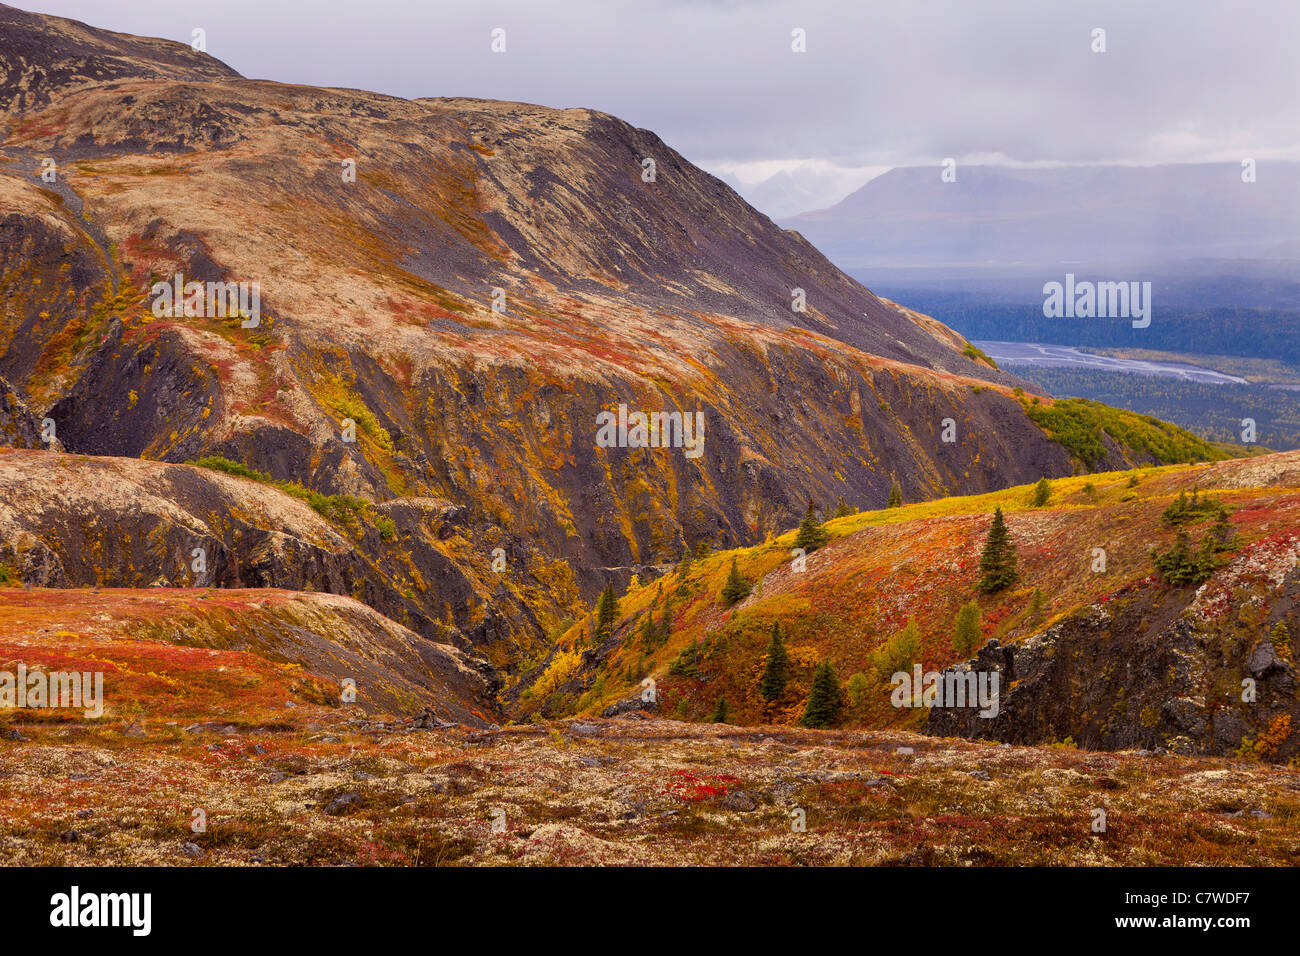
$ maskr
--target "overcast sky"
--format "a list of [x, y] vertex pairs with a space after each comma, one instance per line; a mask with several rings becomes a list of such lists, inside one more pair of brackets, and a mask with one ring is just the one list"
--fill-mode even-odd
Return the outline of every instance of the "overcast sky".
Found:
[[[16, 5], [130, 33], [189, 40], [193, 27], [205, 28], [209, 52], [248, 76], [317, 85], [354, 87], [405, 96], [462, 95], [598, 108], [653, 130], [698, 165], [751, 182], [789, 168], [814, 191], [866, 177], [884, 167], [940, 162], [1169, 162], [1300, 157], [1300, 0], [713, 0], [463, 0], [20, 0]], [[506, 29], [506, 53], [491, 53], [491, 30]], [[807, 53], [792, 53], [790, 32], [805, 29]], [[1105, 28], [1106, 53], [1093, 53], [1093, 29]]]

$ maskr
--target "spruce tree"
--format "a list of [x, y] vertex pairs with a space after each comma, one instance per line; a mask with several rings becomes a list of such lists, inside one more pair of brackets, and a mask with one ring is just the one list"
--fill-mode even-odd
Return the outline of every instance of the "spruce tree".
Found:
[[1198, 585], [1211, 576], [1218, 565], [1218, 548], [1214, 534], [1208, 531], [1198, 549], [1192, 549], [1187, 531], [1180, 529], [1176, 535], [1174, 545], [1169, 551], [1163, 552], [1153, 549], [1151, 553], [1153, 562], [1166, 582], [1173, 586]]
[[812, 685], [801, 722], [804, 726], [812, 728], [824, 728], [833, 725], [838, 718], [843, 706], [843, 698], [838, 680], [828, 660], [824, 660], [816, 669]]
[[821, 525], [817, 518], [816, 507], [814, 502], [810, 499], [804, 518], [799, 527], [793, 547], [802, 549], [807, 553], [811, 553], [825, 544], [830, 536]]
[[1017, 580], [1017, 560], [1015, 544], [1011, 538], [999, 506], [995, 511], [992, 524], [980, 560], [981, 577], [977, 587], [981, 592], [992, 593], [1005, 589]]
[[1199, 583], [1210, 577], [1219, 565], [1218, 556], [1218, 549], [1213, 533], [1207, 533], [1202, 539], [1200, 547], [1194, 561], [1194, 583]]
[[725, 698], [720, 697], [717, 702], [710, 718], [711, 723], [727, 723], [728, 710]]
[[887, 504], [887, 508], [901, 507], [902, 501], [901, 488], [897, 481], [894, 481], [891, 487]]
[[752, 589], [748, 581], [738, 571], [736, 559], [733, 558], [727, 580], [722, 590], [721, 595], [724, 605], [729, 607], [742, 600], [750, 594]]
[[1032, 596], [1029, 611], [1029, 620], [1032, 625], [1037, 625], [1043, 620], [1045, 609], [1045, 594], [1040, 587], [1035, 587]]
[[764, 700], [771, 702], [780, 698], [785, 690], [788, 668], [788, 657], [782, 641], [779, 622], [774, 622], [771, 640], [768, 647], [766, 665], [761, 679], [759, 691]]
[[659, 629], [654, 618], [654, 610], [653, 605], [646, 613], [642, 621], [640, 632], [640, 638], [643, 649], [647, 652], [653, 651], [657, 647]]
[[1229, 520], [1226, 508], [1221, 508], [1217, 512], [1216, 521], [1211, 527], [1209, 534], [1213, 541], [1216, 552], [1229, 550], [1236, 535], [1235, 528]]
[[699, 644], [698, 640], [694, 643], [684, 648], [669, 666], [669, 673], [673, 675], [694, 678], [699, 678], [698, 664], [699, 660]]
[[598, 645], [602, 644], [612, 636], [618, 617], [618, 601], [611, 581], [602, 592], [598, 600], [594, 638], [594, 643]]

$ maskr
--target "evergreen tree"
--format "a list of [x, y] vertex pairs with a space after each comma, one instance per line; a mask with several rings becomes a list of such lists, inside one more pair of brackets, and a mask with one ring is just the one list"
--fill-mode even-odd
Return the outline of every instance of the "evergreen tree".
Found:
[[728, 710], [725, 698], [719, 697], [709, 720], [713, 723], [727, 723]]
[[889, 508], [901, 507], [902, 501], [901, 486], [894, 480], [890, 490], [887, 506]]
[[694, 678], [699, 678], [698, 664], [699, 660], [699, 640], [684, 648], [669, 666], [669, 673], [673, 675]]
[[814, 728], [824, 728], [833, 725], [838, 718], [843, 706], [843, 696], [835, 673], [828, 660], [824, 660], [816, 669], [812, 685], [801, 722], [804, 726]]
[[1041, 507], [1047, 504], [1051, 495], [1051, 483], [1043, 476], [1035, 485], [1033, 493], [1032, 502], [1035, 507]]
[[834, 514], [836, 518], [848, 516], [855, 513], [855, 509], [848, 504], [841, 495]]
[[1029, 620], [1032, 625], [1036, 625], [1042, 621], [1045, 613], [1045, 595], [1041, 588], [1035, 587], [1032, 595], [1029, 613]]
[[1235, 528], [1229, 520], [1226, 508], [1220, 508], [1217, 514], [1215, 523], [1210, 528], [1209, 535], [1212, 539], [1216, 551], [1225, 551], [1230, 549], [1236, 535]]
[[1188, 501], [1185, 491], [1180, 491], [1178, 496], [1166, 509], [1163, 514], [1164, 520], [1170, 524], [1177, 524], [1186, 519], [1188, 511]]
[[602, 592], [598, 600], [594, 637], [594, 643], [598, 645], [602, 644], [612, 636], [618, 617], [618, 601], [611, 581]]
[[782, 641], [779, 623], [774, 623], [771, 638], [767, 652], [767, 660], [760, 684], [759, 691], [764, 700], [771, 702], [780, 698], [785, 691], [788, 669], [788, 657]]
[[738, 571], [736, 559], [733, 558], [727, 580], [722, 590], [721, 595], [724, 605], [729, 607], [742, 600], [750, 594], [752, 589], [748, 581]]
[[1208, 578], [1218, 566], [1216, 541], [1212, 531], [1206, 534], [1197, 550], [1193, 550], [1187, 532], [1180, 528], [1170, 551], [1161, 552], [1153, 549], [1151, 556], [1154, 564], [1168, 584], [1175, 586], [1199, 584]]
[[995, 511], [992, 524], [980, 560], [981, 578], [977, 586], [981, 592], [992, 593], [1005, 589], [1017, 580], [1017, 558], [1015, 544], [1011, 538], [999, 506]]
[[643, 649], [647, 652], [653, 651], [658, 645], [659, 627], [654, 620], [654, 610], [653, 605], [646, 613], [642, 621], [640, 632], [640, 638]]
[[1218, 556], [1219, 549], [1212, 533], [1207, 533], [1202, 539], [1201, 544], [1195, 562], [1196, 583], [1203, 581], [1212, 575], [1219, 565]]
[[982, 635], [980, 624], [981, 609], [976, 601], [970, 601], [962, 606], [957, 613], [954, 624], [953, 646], [955, 651], [959, 656], [968, 657], [975, 651], [981, 641]]
[[1152, 561], [1167, 582], [1175, 585], [1186, 583], [1186, 578], [1190, 576], [1191, 552], [1189, 536], [1185, 530], [1180, 529], [1176, 534], [1175, 541], [1170, 550], [1163, 552], [1152, 550]]
[[677, 566], [677, 583], [674, 593], [679, 597], [684, 598], [692, 594], [691, 573], [694, 567], [694, 556], [689, 546], [684, 552]]
[[1164, 521], [1172, 526], [1196, 520], [1207, 515], [1223, 515], [1227, 512], [1222, 502], [1210, 495], [1200, 496], [1198, 486], [1194, 486], [1192, 496], [1188, 497], [1185, 492], [1180, 492], [1163, 513]]
[[825, 544], [829, 537], [828, 533], [821, 525], [817, 518], [816, 507], [814, 502], [810, 499], [804, 518], [799, 527], [794, 544], [794, 548], [801, 548], [807, 553], [811, 553]]

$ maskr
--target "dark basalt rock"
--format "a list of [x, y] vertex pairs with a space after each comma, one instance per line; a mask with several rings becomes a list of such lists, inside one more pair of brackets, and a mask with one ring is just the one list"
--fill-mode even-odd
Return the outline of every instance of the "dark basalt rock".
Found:
[[[1254, 642], [1249, 651], [1236, 639], [1233, 624], [1194, 621], [1182, 615], [1196, 589], [1167, 589], [1148, 581], [1121, 598], [1082, 610], [1044, 631], [1008, 646], [990, 640], [973, 659], [948, 671], [997, 672], [1000, 676], [1000, 704], [997, 716], [982, 719], [975, 708], [933, 707], [926, 722], [927, 733], [1032, 745], [1072, 739], [1079, 747], [1108, 750], [1137, 749], [1192, 754], [1232, 755], [1246, 738], [1260, 735], [1279, 714], [1290, 713], [1300, 727], [1293, 669], [1266, 636]], [[1271, 598], [1278, 606], [1292, 608], [1300, 597], [1300, 579], [1292, 575]], [[1296, 751], [1300, 740], [1294, 735], [1269, 759], [1286, 760]], [[1256, 678], [1256, 700], [1242, 701], [1242, 675]]]

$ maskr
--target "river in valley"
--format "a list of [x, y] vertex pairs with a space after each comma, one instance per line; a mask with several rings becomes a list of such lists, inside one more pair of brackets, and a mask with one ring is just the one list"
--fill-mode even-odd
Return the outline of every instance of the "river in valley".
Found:
[[1127, 359], [1089, 353], [1067, 346], [1020, 342], [976, 341], [972, 343], [987, 353], [998, 365], [1022, 365], [1057, 368], [1085, 368], [1171, 377], [1209, 384], [1246, 384], [1246, 379], [1207, 368], [1186, 363]]

